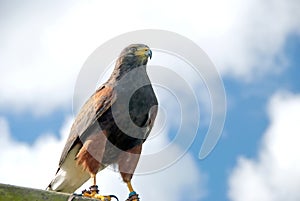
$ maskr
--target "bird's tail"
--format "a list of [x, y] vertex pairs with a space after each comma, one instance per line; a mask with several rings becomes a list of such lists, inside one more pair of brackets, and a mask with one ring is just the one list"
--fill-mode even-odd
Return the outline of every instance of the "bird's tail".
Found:
[[50, 183], [47, 188], [47, 190], [55, 191], [60, 192], [73, 193], [90, 178], [90, 175], [79, 166], [77, 164], [75, 159], [78, 152], [79, 148], [82, 145], [76, 145], [68, 154], [64, 160], [60, 165], [53, 180]]
[[71, 170], [66, 171], [61, 168], [58, 170], [55, 176], [55, 177], [50, 183], [46, 189], [47, 190], [60, 192], [71, 193], [75, 192], [78, 188], [84, 184], [89, 178], [90, 177], [88, 173], [84, 172], [78, 167], [74, 166]]

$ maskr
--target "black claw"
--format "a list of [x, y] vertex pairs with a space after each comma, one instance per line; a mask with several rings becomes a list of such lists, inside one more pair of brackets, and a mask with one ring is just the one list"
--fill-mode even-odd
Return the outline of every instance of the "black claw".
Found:
[[120, 200], [114, 195], [108, 195], [112, 198], [114, 198], [118, 201]]
[[[83, 189], [85, 190], [83, 190], [81, 195], [79, 194], [81, 196], [85, 194], [85, 193], [88, 194], [93, 194], [91, 193], [96, 192], [97, 194], [99, 193], [98, 186], [96, 185], [92, 185], [94, 186], [90, 186], [89, 189], [90, 190]], [[107, 197], [114, 198], [118, 201], [120, 200], [114, 195], [107, 195], [109, 196], [104, 196]], [[77, 193], [76, 197], [78, 195]]]

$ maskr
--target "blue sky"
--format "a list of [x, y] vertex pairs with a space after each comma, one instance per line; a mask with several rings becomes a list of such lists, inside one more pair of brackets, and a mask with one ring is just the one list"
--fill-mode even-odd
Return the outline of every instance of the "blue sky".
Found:
[[[300, 56], [300, 15], [297, 9], [300, 5], [297, 1], [286, 1], [272, 0], [267, 3], [258, 1], [247, 1], [242, 4], [233, 0], [224, 3], [214, 0], [210, 3], [199, 1], [153, 3], [141, 11], [136, 3], [132, 8], [123, 2], [119, 8], [114, 7], [115, 2], [105, 3], [94, 1], [85, 2], [79, 1], [63, 3], [55, 2], [47, 4], [30, 1], [21, 5], [13, 1], [0, 1], [1, 18], [0, 49], [0, 130], [2, 151], [0, 155], [0, 182], [39, 188], [44, 188], [52, 178], [57, 166], [59, 156], [73, 118], [72, 101], [76, 79], [85, 60], [98, 47], [109, 39], [126, 32], [148, 28], [169, 30], [183, 35], [197, 43], [207, 54], [213, 62], [221, 75], [225, 87], [227, 102], [227, 114], [222, 135], [213, 151], [203, 161], [197, 157], [207, 129], [207, 124], [202, 124], [194, 141], [186, 154], [172, 166], [157, 173], [139, 176], [133, 180], [144, 200], [152, 199], [154, 193], [163, 193], [174, 201], [179, 199], [212, 201], [219, 200], [233, 201], [262, 200], [279, 201], [284, 200], [299, 201], [300, 194], [293, 186], [300, 184], [300, 173], [297, 169], [300, 165], [300, 158], [295, 154], [300, 151], [292, 142], [299, 140], [300, 127], [295, 123], [300, 115]], [[173, 138], [175, 127], [171, 127], [160, 136], [147, 144], [145, 153], [161, 149]], [[118, 176], [108, 170], [101, 175], [103, 188], [110, 193], [116, 183], [122, 183]], [[7, 172], [16, 170], [17, 163], [25, 168], [12, 176]], [[125, 186], [120, 185], [115, 193], [123, 195], [127, 193]], [[176, 145], [169, 155], [175, 155], [183, 148]], [[31, 174], [36, 174], [40, 181], [27, 181]], [[175, 4], [169, 10], [170, 3]], [[200, 109], [206, 105], [200, 104]]]

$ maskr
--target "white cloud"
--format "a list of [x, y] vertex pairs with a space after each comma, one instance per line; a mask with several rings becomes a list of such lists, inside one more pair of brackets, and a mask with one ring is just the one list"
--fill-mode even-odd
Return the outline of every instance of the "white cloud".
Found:
[[300, 95], [291, 94], [286, 92], [280, 92], [273, 96], [270, 102], [269, 107], [270, 125], [264, 135], [261, 147], [259, 151], [259, 156], [255, 159], [249, 159], [242, 156], [238, 160], [238, 162], [231, 175], [229, 181], [229, 196], [232, 201], [250, 201], [254, 200], [271, 201], [284, 201], [282, 200], [296, 201], [300, 200], [300, 194], [299, 190], [300, 182], [300, 148], [299, 144], [300, 138], [299, 134], [300, 130], [299, 120], [300, 118]]
[[[14, 141], [11, 137], [8, 123], [4, 118], [0, 117], [0, 127], [1, 139], [0, 144], [1, 148], [0, 157], [0, 182], [5, 183], [43, 189], [45, 189], [53, 177], [56, 170], [59, 157], [67, 137], [71, 123], [71, 118], [68, 118], [60, 132], [60, 138], [58, 139], [51, 134], [45, 134], [40, 137], [30, 146], [27, 144]], [[149, 174], [141, 174], [134, 176], [133, 183], [136, 190], [144, 200], [151, 200], [159, 198], [163, 200], [181, 200], [180, 198], [184, 193], [188, 193], [190, 200], [199, 200], [205, 195], [204, 186], [203, 175], [198, 168], [194, 158], [188, 153], [171, 166], [162, 170]], [[97, 180], [103, 194], [115, 194], [124, 200], [128, 195], [128, 191], [119, 174], [113, 171], [112, 168], [108, 168], [98, 174]], [[151, 154], [160, 151], [165, 145], [169, 143], [165, 134], [161, 133], [158, 135], [152, 136], [149, 141], [145, 146], [145, 153]], [[173, 149], [169, 151], [168, 157], [172, 157], [182, 151], [177, 146], [173, 146]], [[79, 193], [83, 188], [87, 188], [92, 184], [88, 182], [79, 189]], [[158, 154], [159, 159], [163, 160]]]
[[282, 1], [278, 0], [262, 1], [242, 1], [232, 0], [224, 2], [216, 0], [202, 2], [201, 1], [152, 1], [143, 6], [139, 1], [130, 3], [117, 1], [108, 1], [104, 3], [99, 1], [74, 1], [63, 4], [59, 2], [46, 3], [28, 2], [22, 5], [11, 3], [3, 6], [3, 16], [0, 20], [2, 28], [0, 40], [0, 107], [3, 111], [6, 107], [15, 112], [30, 111], [37, 115], [46, 114], [58, 108], [66, 107], [71, 101], [76, 77], [83, 63], [92, 51], [104, 42], [119, 34], [137, 29], [154, 28], [170, 30], [186, 36], [197, 42], [208, 54], [217, 65], [220, 71], [226, 75], [249, 79], [260, 74], [279, 71], [281, 69], [273, 67], [277, 60], [276, 56], [283, 58], [282, 49], [288, 36], [294, 32], [299, 32], [299, 1]]
[[[222, 73], [228, 76], [233, 76], [239, 79], [245, 80], [250, 80], [258, 75], [282, 70], [280, 66], [286, 62], [284, 57], [283, 50], [284, 45], [289, 35], [294, 34], [299, 34], [300, 15], [298, 11], [300, 7], [300, 2], [296, 0], [285, 1], [277, 0], [261, 1], [257, 0], [242, 1], [234, 0], [224, 1], [214, 0], [207, 2], [191, 1], [165, 1], [159, 3], [159, 8], [157, 8], [157, 4], [153, 3], [150, 10], [155, 10], [155, 15], [149, 15], [148, 23], [153, 26], [164, 29], [168, 29], [179, 33], [185, 35], [193, 40], [205, 50]], [[168, 8], [172, 5], [172, 9]], [[277, 66], [274, 70], [274, 65]]]
[[7, 183], [11, 184], [38, 188], [45, 189], [51, 179], [51, 178], [57, 169], [57, 165], [60, 153], [67, 136], [71, 121], [69, 120], [66, 121], [66, 125], [60, 130], [61, 136], [60, 134], [61, 139], [58, 139], [51, 134], [44, 134], [34, 142], [32, 146], [25, 143], [18, 142], [12, 139], [11, 136], [8, 122], [4, 118], [0, 117], [0, 129], [1, 139], [0, 144], [1, 148], [0, 157], [0, 179], [1, 183]]

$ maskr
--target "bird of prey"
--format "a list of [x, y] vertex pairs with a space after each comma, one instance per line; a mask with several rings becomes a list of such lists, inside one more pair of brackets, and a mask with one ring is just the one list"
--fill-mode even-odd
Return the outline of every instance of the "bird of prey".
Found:
[[157, 113], [158, 103], [149, 78], [146, 71], [147, 60], [152, 57], [152, 52], [149, 47], [143, 44], [131, 44], [125, 48], [117, 59], [115, 67], [109, 79], [95, 91], [82, 107], [77, 115], [71, 128], [70, 133], [62, 153], [59, 163], [59, 167], [54, 178], [49, 185], [47, 190], [62, 192], [72, 193], [91, 177], [92, 182], [91, 191], [87, 191], [92, 197], [97, 191], [96, 178], [96, 174], [109, 165], [116, 164], [123, 180], [127, 185], [130, 192], [128, 200], [137, 200], [139, 199], [132, 187], [131, 180], [138, 162], [142, 150], [142, 146], [149, 134], [153, 126]]

